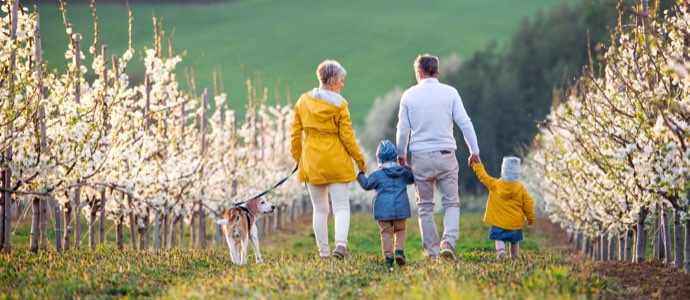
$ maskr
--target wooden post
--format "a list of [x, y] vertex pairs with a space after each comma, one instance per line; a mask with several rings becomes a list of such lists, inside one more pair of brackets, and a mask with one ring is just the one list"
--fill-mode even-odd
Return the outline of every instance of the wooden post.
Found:
[[[0, 249], [0, 253], [11, 253], [11, 228], [12, 206], [11, 180], [12, 172], [10, 168], [3, 168], [3, 188], [4, 186], [2, 212], [3, 217], [2, 236], [2, 241]], [[11, 20], [10, 39], [12, 43], [16, 42], [16, 35], [18, 24], [18, 10], [19, 0], [13, 0], [11, 10]], [[8, 82], [9, 87], [8, 90], [11, 94], [14, 89], [14, 74], [16, 70], [16, 50], [11, 52], [10, 58], [11, 72]], [[4, 154], [4, 163], [8, 165], [12, 160], [13, 153], [12, 144], [9, 142]], [[13, 122], [8, 122], [6, 129], [6, 138], [12, 141], [13, 131]], [[14, 97], [11, 95], [7, 101], [11, 110], [14, 110]]]

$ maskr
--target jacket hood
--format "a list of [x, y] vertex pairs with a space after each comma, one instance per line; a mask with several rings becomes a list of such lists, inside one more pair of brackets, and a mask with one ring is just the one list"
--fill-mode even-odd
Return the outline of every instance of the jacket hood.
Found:
[[404, 168], [401, 166], [399, 165], [388, 168], [386, 168], [382, 169], [384, 173], [385, 173], [390, 177], [392, 177], [397, 178], [402, 176], [404, 171]]
[[519, 182], [513, 182], [502, 180], [500, 180], [504, 183], [500, 184], [496, 184], [496, 193], [501, 197], [505, 199], [513, 198], [516, 197], [520, 196], [521, 191]]
[[[322, 99], [316, 98], [307, 94], [305, 97], [304, 105], [313, 113], [312, 116], [316, 118], [318, 121], [323, 122], [333, 119], [339, 112], [341, 107]], [[345, 102], [343, 101], [340, 106], [345, 105]]]

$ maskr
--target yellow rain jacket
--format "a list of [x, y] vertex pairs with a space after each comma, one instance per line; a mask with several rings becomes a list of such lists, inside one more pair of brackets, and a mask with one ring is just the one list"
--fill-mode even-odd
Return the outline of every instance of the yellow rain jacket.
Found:
[[[323, 184], [348, 182], [356, 180], [356, 175], [352, 161], [352, 157], [361, 171], [365, 166], [365, 160], [356, 140], [349, 111], [347, 107], [347, 102], [344, 98], [339, 107], [326, 101], [311, 96], [306, 92], [299, 99], [295, 105], [295, 114], [292, 126], [291, 141], [291, 152], [294, 159], [299, 162], [298, 181], [313, 184]], [[305, 134], [304, 141], [302, 137], [303, 131]]]
[[482, 163], [476, 163], [473, 168], [480, 181], [486, 186], [489, 191], [488, 201], [484, 218], [484, 223], [507, 230], [517, 230], [522, 229], [525, 217], [529, 225], [534, 223], [535, 217], [533, 201], [524, 185], [519, 182], [511, 182], [494, 178], [487, 174]]

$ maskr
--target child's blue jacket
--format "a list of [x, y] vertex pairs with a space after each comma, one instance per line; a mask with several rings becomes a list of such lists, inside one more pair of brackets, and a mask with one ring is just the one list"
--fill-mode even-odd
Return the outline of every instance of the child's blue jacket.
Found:
[[366, 190], [375, 189], [376, 193], [373, 202], [373, 209], [374, 219], [379, 221], [403, 219], [410, 218], [411, 214], [409, 200], [407, 193], [407, 185], [414, 182], [414, 176], [410, 169], [398, 165], [391, 167], [378, 170], [372, 173], [368, 178], [362, 173], [358, 174], [357, 180], [361, 187]]

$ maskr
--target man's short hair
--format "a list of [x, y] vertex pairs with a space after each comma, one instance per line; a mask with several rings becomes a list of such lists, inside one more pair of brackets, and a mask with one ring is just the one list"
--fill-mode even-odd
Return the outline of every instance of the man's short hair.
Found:
[[335, 60], [324, 60], [317, 68], [316, 73], [319, 80], [322, 84], [326, 85], [330, 85], [336, 83], [338, 79], [343, 78], [347, 73], [345, 69]]
[[419, 69], [422, 73], [429, 76], [434, 75], [438, 73], [439, 67], [439, 61], [438, 57], [428, 54], [419, 55], [415, 60], [414, 65], [415, 69]]

